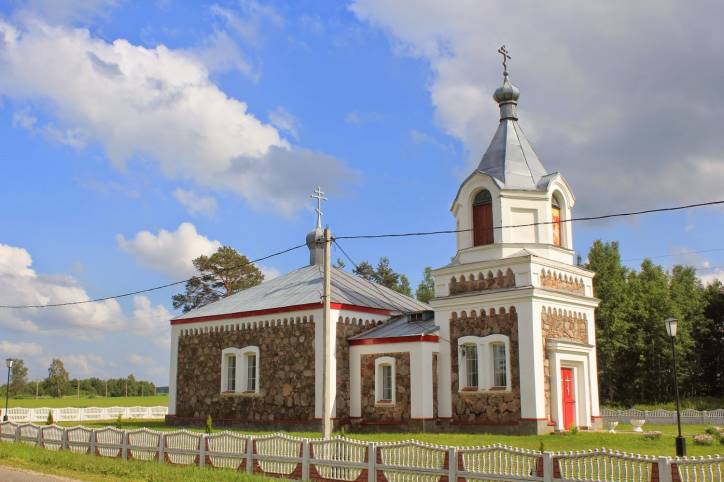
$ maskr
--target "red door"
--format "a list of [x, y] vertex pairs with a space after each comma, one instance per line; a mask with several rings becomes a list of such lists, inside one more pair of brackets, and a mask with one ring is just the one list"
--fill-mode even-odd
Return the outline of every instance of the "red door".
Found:
[[493, 236], [492, 204], [490, 202], [473, 206], [473, 228], [474, 246], [486, 245], [494, 243]]
[[576, 405], [575, 396], [575, 387], [572, 368], [561, 368], [562, 406], [563, 404], [563, 420], [564, 428], [568, 429], [575, 424], [575, 409]]

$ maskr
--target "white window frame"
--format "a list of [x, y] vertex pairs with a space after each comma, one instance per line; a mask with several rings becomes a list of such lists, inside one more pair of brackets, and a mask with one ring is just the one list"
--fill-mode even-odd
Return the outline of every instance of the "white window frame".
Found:
[[[259, 393], [260, 387], [260, 363], [259, 348], [255, 346], [249, 346], [242, 348], [229, 347], [222, 350], [221, 357], [221, 385], [220, 389], [221, 393]], [[249, 355], [254, 355], [256, 359], [255, 374], [255, 386], [253, 390], [248, 390], [248, 363]], [[230, 357], [235, 357], [235, 390], [230, 390], [228, 386], [228, 361]]]
[[[375, 402], [387, 406], [396, 404], [396, 357], [384, 356], [375, 359]], [[391, 366], [391, 381], [392, 385], [391, 390], [391, 400], [383, 399], [383, 366]]]
[[[472, 336], [466, 336], [458, 338], [458, 389], [461, 392], [480, 391], [512, 391], [510, 352], [510, 344], [508, 335], [498, 334], [492, 334], [484, 337]], [[465, 386], [467, 379], [467, 373], [466, 364], [463, 355], [463, 348], [467, 345], [475, 345], [477, 349], [478, 369], [478, 388]], [[506, 386], [504, 387], [495, 385], [494, 374], [493, 350], [492, 345], [501, 343], [505, 348], [506, 378]]]

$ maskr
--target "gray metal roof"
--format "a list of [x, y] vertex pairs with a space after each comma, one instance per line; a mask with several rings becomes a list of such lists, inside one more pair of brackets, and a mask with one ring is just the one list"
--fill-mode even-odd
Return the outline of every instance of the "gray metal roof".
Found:
[[516, 120], [511, 118], [501, 119], [497, 130], [477, 169], [479, 171], [487, 174], [499, 181], [500, 187], [504, 189], [539, 190], [539, 183], [548, 173], [531, 146]]
[[[350, 340], [357, 339], [369, 339], [412, 336], [430, 334], [438, 331], [439, 327], [434, 322], [434, 315], [432, 311], [412, 314], [406, 314], [394, 317], [387, 322], [355, 336], [349, 338]], [[421, 316], [421, 319], [413, 318], [414, 315]]]
[[[312, 265], [294, 271], [181, 315], [174, 319], [185, 319], [269, 309], [315, 303], [320, 303], [323, 289], [323, 278], [321, 266]], [[332, 302], [374, 308], [380, 308], [400, 313], [432, 310], [429, 306], [388, 288], [373, 283], [337, 268], [332, 268]]]

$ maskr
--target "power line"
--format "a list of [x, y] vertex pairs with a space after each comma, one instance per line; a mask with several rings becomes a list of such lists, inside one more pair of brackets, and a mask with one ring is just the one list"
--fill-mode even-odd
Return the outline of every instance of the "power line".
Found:
[[[551, 225], [553, 224], [606, 219], [639, 215], [644, 214], [682, 210], [694, 208], [724, 204], [724, 200], [714, 201], [653, 209], [606, 214], [602, 215], [563, 219], [559, 221], [543, 221], [531, 223], [512, 225], [498, 226], [494, 226], [493, 229], [503, 229], [529, 227], [541, 225]], [[472, 227], [467, 229], [418, 232], [383, 234], [362, 235], [336, 236], [336, 239], [368, 239], [398, 237], [425, 236], [430, 235], [459, 233], [472, 231]]]
[[[79, 301], [53, 303], [42, 305], [0, 305], [0, 308], [11, 309], [45, 308], [54, 307], [58, 307], [91, 303], [127, 297], [134, 295], [141, 294], [166, 288], [174, 286], [188, 282], [196, 277], [144, 289], [111, 296]], [[306, 246], [305, 243], [280, 251], [276, 252], [266, 256], [251, 260], [236, 266], [222, 269], [221, 272], [234, 270], [252, 264], [277, 256], [281, 255], [300, 248]]]

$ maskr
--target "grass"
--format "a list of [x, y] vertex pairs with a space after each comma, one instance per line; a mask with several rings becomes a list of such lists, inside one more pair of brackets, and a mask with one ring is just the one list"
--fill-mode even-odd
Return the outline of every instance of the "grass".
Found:
[[259, 481], [268, 479], [257, 476], [251, 476], [243, 472], [231, 470], [176, 466], [155, 462], [127, 461], [74, 453], [68, 451], [56, 452], [16, 443], [4, 443], [0, 444], [0, 465], [10, 467], [30, 470], [88, 481], [131, 481], [198, 482], [211, 480], [220, 482], [231, 481]]
[[[662, 431], [662, 437], [658, 440], [645, 440], [640, 433], [633, 433], [631, 425], [621, 424], [617, 428], [617, 433], [581, 431], [574, 435], [569, 434], [533, 435], [528, 436], [460, 433], [345, 433], [346, 437], [367, 441], [400, 441], [414, 439], [427, 443], [458, 446], [474, 446], [494, 444], [498, 443], [521, 448], [539, 450], [542, 441], [546, 451], [561, 451], [584, 450], [598, 448], [606, 448], [638, 454], [675, 456], [676, 425], [645, 425], [643, 430]], [[705, 425], [682, 425], [683, 434], [687, 439], [687, 454], [693, 456], [724, 454], [724, 445], [716, 444], [709, 446], [694, 446], [692, 436], [704, 433]], [[122, 427], [129, 430], [144, 427], [164, 431], [177, 430], [178, 428], [165, 425], [163, 421], [135, 420], [127, 420], [122, 422]], [[301, 437], [321, 437], [319, 432], [284, 432], [290, 435]], [[102, 427], [116, 424], [109, 422], [83, 423], [89, 427]], [[230, 431], [248, 434], [267, 434], [272, 432], [266, 431], [235, 430]], [[188, 430], [203, 432], [203, 427], [193, 427]], [[70, 426], [78, 424], [69, 422], [62, 424]]]
[[[724, 397], [694, 397], [681, 400], [681, 409], [710, 410], [714, 410], [724, 408]], [[605, 407], [617, 410], [624, 410], [632, 407], [641, 410], [657, 410], [655, 409], [675, 410], [676, 406], [674, 401], [667, 402], [646, 404], [638, 403], [632, 405], [606, 404]]]
[[82, 397], [79, 399], [73, 396], [69, 396], [58, 398], [45, 397], [36, 399], [31, 398], [9, 399], [9, 407], [37, 408], [92, 407], [131, 406], [166, 406], [168, 403], [168, 395], [154, 395], [156, 396], [132, 397]]

